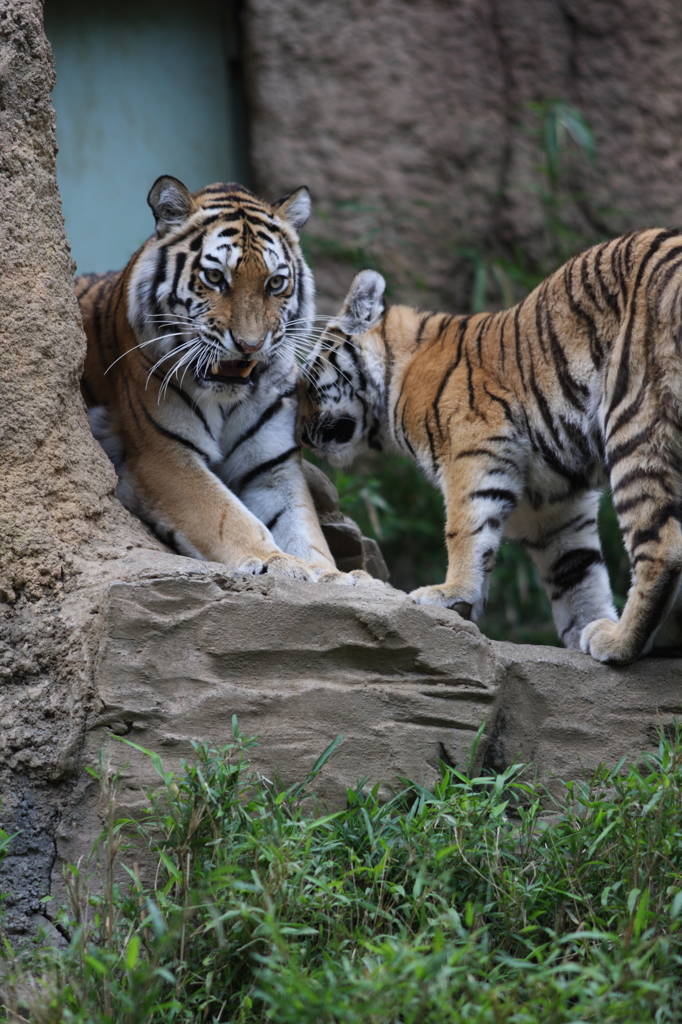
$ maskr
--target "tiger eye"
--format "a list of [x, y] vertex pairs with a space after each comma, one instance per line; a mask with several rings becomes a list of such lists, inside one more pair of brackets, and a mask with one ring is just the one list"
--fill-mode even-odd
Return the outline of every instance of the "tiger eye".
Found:
[[204, 271], [204, 275], [207, 281], [211, 284], [218, 285], [223, 281], [224, 277], [223, 273], [217, 269], [207, 269]]
[[267, 281], [267, 286], [270, 291], [274, 293], [282, 291], [286, 283], [286, 278], [282, 275], [275, 275]]

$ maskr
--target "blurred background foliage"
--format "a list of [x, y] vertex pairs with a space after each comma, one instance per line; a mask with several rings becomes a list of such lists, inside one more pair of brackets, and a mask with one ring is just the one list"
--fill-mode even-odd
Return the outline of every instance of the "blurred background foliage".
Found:
[[[581, 112], [567, 103], [556, 101], [532, 105], [543, 154], [540, 193], [549, 256], [541, 263], [521, 250], [503, 253], [468, 248], [457, 251], [469, 267], [471, 280], [469, 308], [461, 313], [505, 308], [520, 300], [574, 253], [607, 237], [598, 231], [599, 213], [589, 209], [589, 198], [573, 187], [572, 164], [579, 159], [594, 165], [596, 158], [593, 133]], [[391, 584], [406, 591], [444, 579], [448, 561], [444, 541], [444, 509], [441, 494], [429, 484], [412, 461], [403, 456], [363, 455], [350, 470], [339, 470], [308, 454], [330, 477], [339, 491], [341, 510], [358, 522], [364, 533], [378, 541], [390, 571]], [[492, 639], [526, 643], [560, 645], [552, 619], [549, 601], [527, 553], [514, 542], [502, 543], [492, 577], [487, 607], [477, 625]], [[600, 505], [600, 535], [618, 610], [622, 609], [629, 585], [629, 565], [610, 496], [605, 494]], [[360, 243], [345, 254], [354, 271], [370, 264], [387, 276], [389, 296], [391, 292], [390, 272], [376, 264]], [[316, 252], [309, 252], [313, 265]]]

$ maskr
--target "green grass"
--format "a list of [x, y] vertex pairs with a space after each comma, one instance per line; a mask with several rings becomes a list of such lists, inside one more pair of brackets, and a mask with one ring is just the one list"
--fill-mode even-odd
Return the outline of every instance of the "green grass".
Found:
[[[379, 803], [376, 790], [350, 789], [345, 810], [327, 814], [309, 793], [313, 777], [333, 750], [328, 749], [304, 783], [284, 789], [257, 775], [247, 761], [250, 742], [240, 739], [235, 725], [235, 742], [219, 751], [197, 746], [195, 759], [174, 776], [153, 756], [163, 782], [139, 823], [115, 821], [113, 797], [116, 781], [99, 772], [112, 813], [92, 863], [66, 870], [71, 905], [57, 915], [64, 948], [40, 940], [16, 950], [5, 940], [0, 976], [7, 1021], [149, 1024], [158, 1022], [273, 1021], [284, 1024], [501, 1022], [539, 1024], [679, 1021], [682, 1017], [682, 736], [677, 732], [633, 766], [601, 767], [590, 782], [569, 784], [550, 815], [540, 809], [542, 793], [514, 767], [497, 777], [474, 778], [442, 765], [442, 780], [430, 791], [407, 781], [392, 801]], [[148, 863], [143, 876], [134, 865]]]

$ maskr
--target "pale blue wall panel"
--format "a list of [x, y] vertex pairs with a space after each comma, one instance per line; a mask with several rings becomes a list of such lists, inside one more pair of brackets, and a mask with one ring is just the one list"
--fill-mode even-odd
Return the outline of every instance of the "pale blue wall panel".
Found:
[[149, 0], [101, 3], [78, 0], [46, 0], [46, 31], [55, 53], [57, 76], [53, 99], [57, 115], [58, 160], [57, 171], [67, 232], [79, 271], [100, 271], [122, 267], [155, 226], [145, 198], [155, 178], [162, 174], [176, 175], [192, 191], [214, 181], [243, 180], [246, 161], [243, 141], [238, 130], [234, 96], [230, 95], [226, 52], [230, 44], [224, 4]]

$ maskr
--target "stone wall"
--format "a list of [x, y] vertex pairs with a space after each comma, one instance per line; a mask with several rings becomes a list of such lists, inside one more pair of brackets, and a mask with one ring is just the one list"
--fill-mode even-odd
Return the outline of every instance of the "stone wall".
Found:
[[253, 164], [257, 187], [266, 195], [278, 195], [305, 181], [311, 188], [318, 214], [307, 232], [324, 307], [335, 308], [346, 290], [354, 269], [369, 263], [388, 274], [396, 298], [462, 311], [471, 298], [471, 264], [462, 258], [461, 248], [514, 258], [519, 249], [537, 260], [548, 256], [547, 221], [541, 197], [547, 186], [543, 172], [542, 105], [559, 99], [580, 108], [596, 136], [597, 164], [592, 170], [584, 159], [571, 160], [565, 187], [574, 198], [568, 213], [579, 239], [597, 238], [651, 225], [675, 225], [682, 221], [682, 134], [682, 6], [675, 0], [312, 0], [245, 0]]

